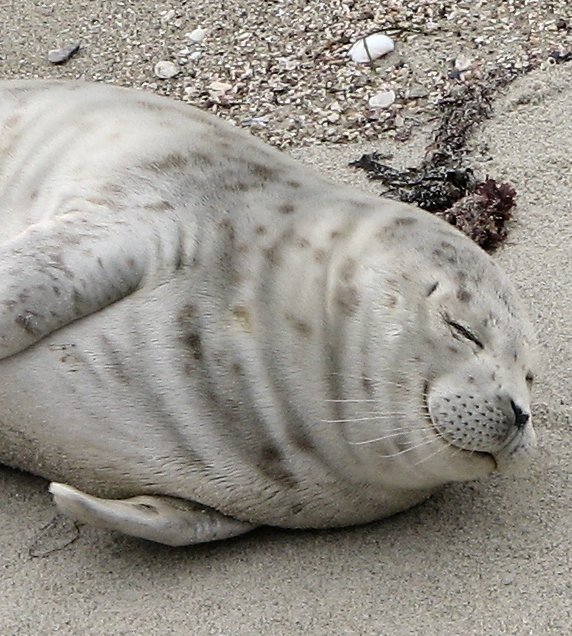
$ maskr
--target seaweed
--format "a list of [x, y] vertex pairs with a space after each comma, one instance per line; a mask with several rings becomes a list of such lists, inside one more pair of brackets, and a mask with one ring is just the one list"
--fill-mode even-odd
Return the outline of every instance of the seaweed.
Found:
[[510, 68], [497, 69], [478, 83], [453, 83], [447, 95], [437, 104], [440, 112], [439, 124], [424, 159], [419, 166], [398, 170], [381, 161], [388, 158], [377, 153], [365, 154], [358, 160], [351, 162], [350, 166], [366, 170], [370, 179], [381, 180], [388, 188], [385, 195], [416, 205], [441, 217], [457, 227], [485, 249], [491, 252], [506, 239], [508, 222], [512, 215], [511, 210], [515, 204], [516, 190], [508, 183], [500, 183], [488, 176], [484, 179], [478, 179], [470, 166], [465, 165], [465, 149], [470, 134], [474, 126], [489, 117], [492, 111], [492, 99], [496, 91], [531, 70], [531, 66], [520, 69]]

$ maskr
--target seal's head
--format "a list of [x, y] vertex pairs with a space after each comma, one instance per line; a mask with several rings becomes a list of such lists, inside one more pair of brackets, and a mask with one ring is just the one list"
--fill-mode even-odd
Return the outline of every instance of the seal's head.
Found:
[[[531, 419], [530, 394], [534, 373], [535, 337], [517, 292], [490, 257], [454, 229], [412, 211], [397, 214], [378, 236], [389, 235], [383, 250], [371, 250], [363, 257], [359, 287], [363, 299], [358, 322], [348, 327], [361, 342], [361, 351], [348, 352], [348, 363], [359, 360], [360, 373], [355, 364], [352, 377], [361, 377], [361, 400], [355, 398], [346, 431], [349, 442], [363, 452], [383, 460], [383, 479], [398, 475], [394, 485], [412, 488], [475, 478], [494, 472], [514, 472], [531, 458], [536, 442]], [[352, 397], [357, 398], [359, 383], [354, 379]], [[343, 261], [338, 279], [343, 280]]]

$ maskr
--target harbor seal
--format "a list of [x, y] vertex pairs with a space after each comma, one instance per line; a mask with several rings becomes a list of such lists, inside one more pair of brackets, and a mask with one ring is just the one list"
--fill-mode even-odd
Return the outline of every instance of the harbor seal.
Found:
[[292, 528], [338, 527], [377, 520], [417, 504], [445, 483], [515, 470], [528, 461], [536, 445], [530, 410], [535, 335], [516, 291], [491, 258], [454, 228], [419, 209], [332, 183], [242, 131], [192, 107], [144, 92], [82, 82], [4, 81], [0, 91], [0, 462], [48, 478], [57, 508], [78, 520], [175, 546], [230, 537], [264, 524]]

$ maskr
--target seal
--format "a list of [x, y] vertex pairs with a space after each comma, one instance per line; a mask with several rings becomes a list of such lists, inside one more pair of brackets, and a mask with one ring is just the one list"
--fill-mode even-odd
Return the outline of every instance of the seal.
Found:
[[528, 462], [536, 446], [529, 405], [536, 340], [517, 292], [491, 258], [454, 228], [419, 209], [335, 184], [229, 124], [189, 106], [144, 92], [82, 82], [4, 81], [0, 91], [0, 462], [48, 478], [57, 508], [78, 520], [174, 546], [231, 537], [263, 524], [295, 528], [338, 527], [377, 520], [417, 504], [446, 483], [517, 470]]

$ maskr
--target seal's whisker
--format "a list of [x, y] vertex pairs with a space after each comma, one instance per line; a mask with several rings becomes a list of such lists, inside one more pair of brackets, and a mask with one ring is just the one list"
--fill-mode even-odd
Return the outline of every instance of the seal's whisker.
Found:
[[[420, 464], [435, 456], [440, 452], [447, 449], [451, 449], [457, 454], [464, 452], [468, 452], [463, 449], [453, 444], [445, 438], [439, 433], [437, 433], [437, 438], [441, 440], [445, 444], [441, 448], [427, 456], [415, 463], [415, 465]], [[475, 454], [472, 450], [470, 454]]]
[[435, 451], [431, 453], [419, 460], [415, 462], [416, 466], [434, 457], [445, 450], [451, 447], [454, 451], [458, 451], [462, 450], [456, 447], [441, 436], [441, 435], [437, 435], [437, 438], [444, 442], [444, 445], [439, 448]]
[[398, 452], [379, 456], [382, 458], [393, 458], [404, 454], [423, 447], [431, 445], [435, 441], [435, 437], [430, 439], [427, 439], [420, 443], [409, 447]]
[[376, 421], [390, 418], [394, 418], [399, 416], [406, 415], [405, 413], [386, 413], [384, 414], [373, 414], [369, 416], [351, 418], [329, 419], [324, 419], [318, 420], [322, 423], [329, 423], [333, 424], [344, 423], [350, 423], [366, 421]]
[[380, 399], [358, 398], [343, 398], [341, 399], [325, 399], [324, 402], [335, 403], [381, 403]]
[[[348, 442], [350, 445], [355, 446], [371, 444], [372, 443], [382, 441], [393, 438], [398, 437], [405, 432], [410, 432], [416, 429], [411, 429], [410, 431], [397, 429], [391, 429], [395, 432], [389, 432], [380, 437], [375, 438], [368, 440], [357, 442]], [[411, 447], [415, 448], [416, 446]]]

